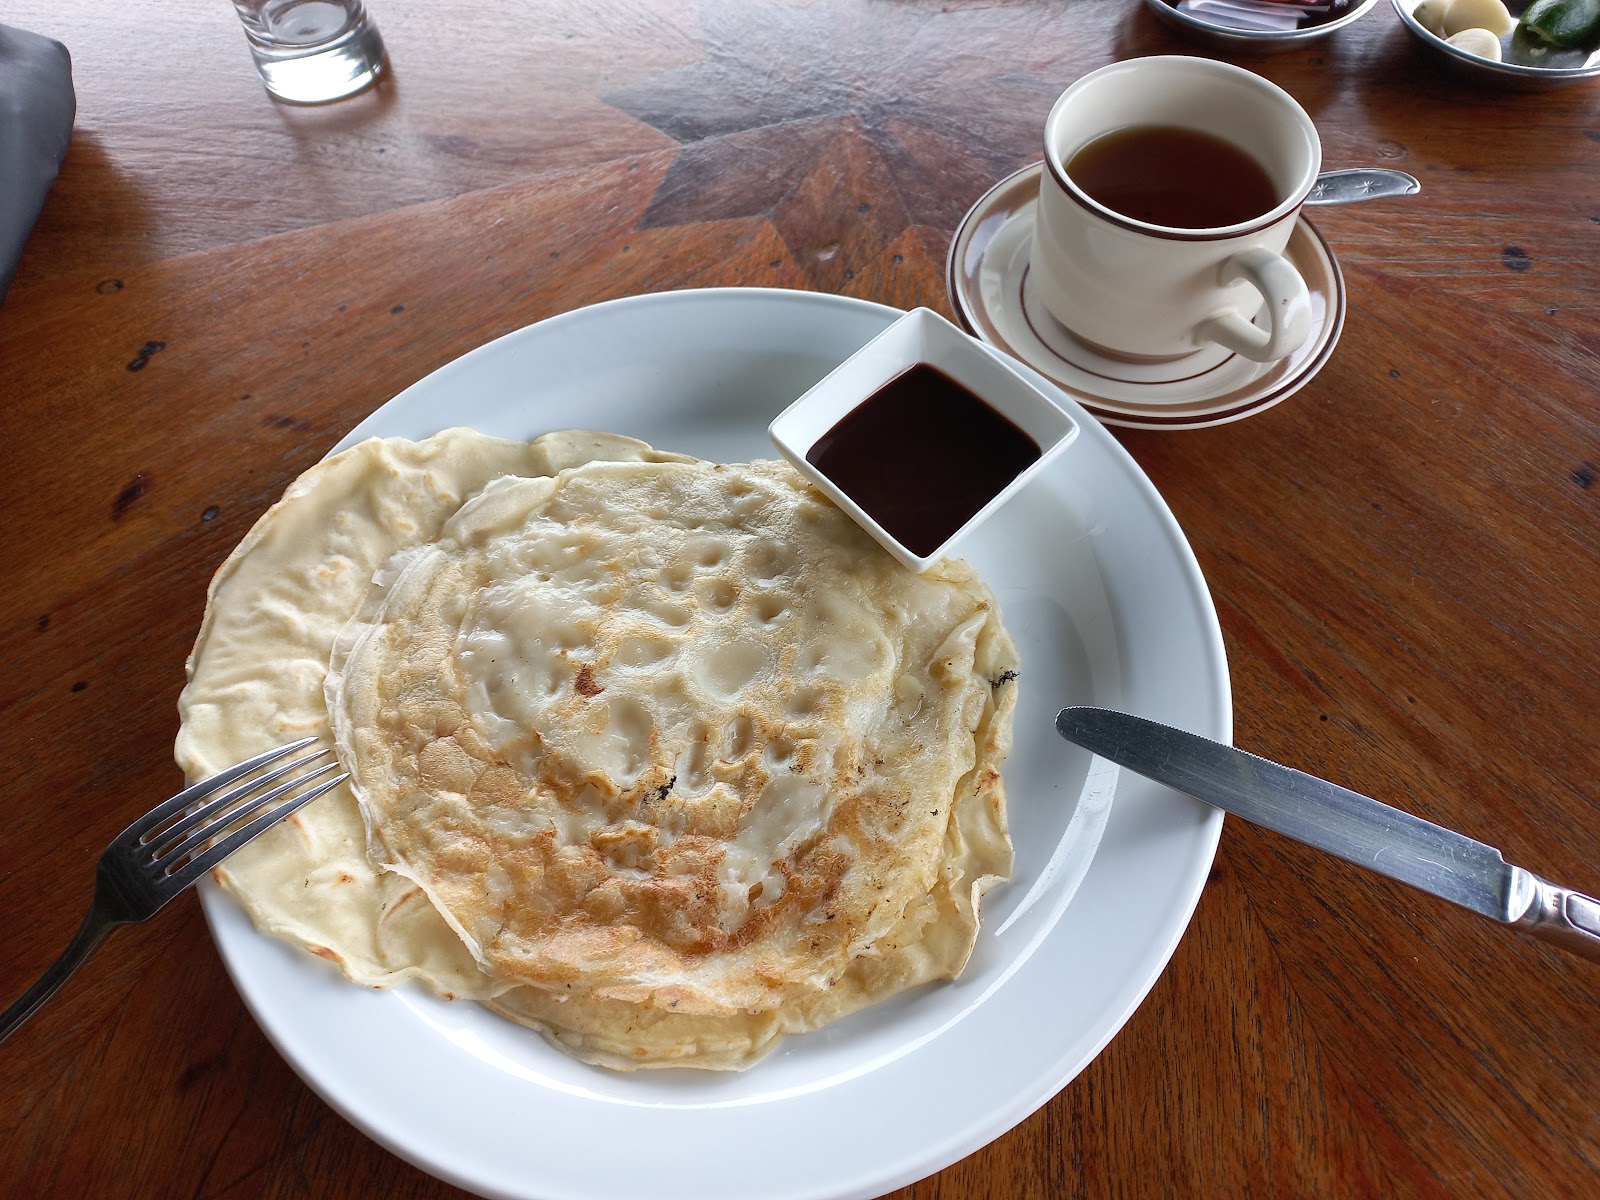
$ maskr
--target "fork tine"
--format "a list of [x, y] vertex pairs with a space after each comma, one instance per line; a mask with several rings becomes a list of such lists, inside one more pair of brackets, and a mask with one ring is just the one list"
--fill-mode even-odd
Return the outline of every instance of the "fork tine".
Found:
[[297, 776], [259, 795], [250, 795], [266, 780], [256, 781], [236, 789], [203, 807], [215, 810], [225, 801], [243, 801], [203, 823], [186, 822], [185, 827], [193, 831], [175, 845], [168, 844], [153, 856], [153, 866], [164, 872], [198, 847], [252, 812], [271, 804], [300, 787], [339, 768], [337, 761], [331, 761], [315, 770]]
[[[263, 792], [265, 784], [326, 754], [321, 751], [275, 769], [213, 800], [213, 794], [244, 776], [295, 753], [317, 739], [310, 737], [259, 755], [189, 787], [133, 823], [107, 847], [97, 863], [94, 897], [85, 923], [61, 957], [22, 997], [0, 1012], [0, 1042], [30, 1016], [88, 956], [114, 926], [149, 919], [229, 855], [296, 810], [318, 798], [348, 778], [335, 760]], [[154, 858], [155, 850], [176, 840], [189, 827], [194, 831], [159, 859]], [[241, 804], [204, 821], [206, 815], [239, 798]], [[200, 846], [206, 838], [229, 830], [212, 847]], [[204, 813], [185, 813], [197, 804]], [[141, 838], [151, 832], [153, 845]], [[179, 819], [159, 833], [174, 816]]]
[[348, 778], [348, 774], [342, 773], [319, 784], [307, 793], [293, 797], [254, 818], [244, 826], [193, 858], [168, 876], [168, 883], [180, 889], [187, 887], [234, 852], [284, 817], [330, 790]]
[[132, 837], [138, 837], [156, 828], [175, 813], [182, 811], [246, 774], [315, 742], [317, 738], [312, 735], [265, 752], [187, 787], [171, 798], [157, 806], [136, 820], [115, 839], [118, 843]]
[[166, 826], [140, 840], [141, 845], [149, 846], [157, 844], [151, 852], [160, 857], [166, 857], [169, 851], [165, 848], [219, 811], [230, 808], [274, 780], [306, 767], [333, 754], [332, 748], [324, 747], [311, 753], [281, 764], [219, 795], [212, 797]]

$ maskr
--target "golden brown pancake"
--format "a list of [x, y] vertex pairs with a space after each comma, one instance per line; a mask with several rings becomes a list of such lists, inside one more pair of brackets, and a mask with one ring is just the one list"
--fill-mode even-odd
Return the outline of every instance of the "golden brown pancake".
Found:
[[454, 430], [422, 443], [368, 442], [312, 471], [262, 522], [218, 575], [185, 692], [180, 761], [197, 776], [301, 731], [325, 732], [330, 708], [363, 808], [341, 787], [231, 860], [221, 875], [261, 927], [301, 943], [370, 985], [411, 978], [537, 1027], [566, 1052], [606, 1066], [746, 1066], [776, 1041], [911, 986], [959, 972], [973, 946], [979, 897], [1011, 867], [998, 766], [1008, 747], [1016, 656], [990, 592], [963, 563], [944, 562], [922, 577], [904, 570], [785, 465], [714, 466], [606, 435], [560, 434], [526, 446]]

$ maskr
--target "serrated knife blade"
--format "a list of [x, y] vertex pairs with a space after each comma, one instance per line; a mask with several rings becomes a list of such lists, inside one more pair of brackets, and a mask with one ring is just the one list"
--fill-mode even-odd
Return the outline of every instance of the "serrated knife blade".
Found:
[[1062, 737], [1128, 769], [1264, 827], [1502, 922], [1525, 929], [1578, 954], [1600, 961], [1600, 900], [1556, 885], [1506, 861], [1498, 849], [1328, 781], [1168, 725], [1104, 708], [1068, 707], [1058, 713], [1055, 726]]

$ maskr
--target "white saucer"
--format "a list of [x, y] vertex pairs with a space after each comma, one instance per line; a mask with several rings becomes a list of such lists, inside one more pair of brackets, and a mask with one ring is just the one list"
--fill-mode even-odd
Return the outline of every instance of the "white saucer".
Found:
[[1314, 326], [1305, 343], [1286, 358], [1267, 364], [1251, 362], [1220, 347], [1204, 349], [1178, 360], [1160, 363], [1131, 363], [1103, 355], [1078, 340], [1041, 307], [1028, 284], [1029, 260], [1041, 164], [1031, 165], [1004, 179], [988, 191], [963, 218], [952, 241], [947, 266], [948, 287], [956, 317], [973, 334], [1028, 364], [1064, 389], [1105, 424], [1141, 428], [1199, 428], [1227, 423], [1269, 408], [1309, 383], [1331, 355], [1345, 320], [1345, 292], [1341, 271], [1326, 241], [1303, 214], [1297, 222], [1285, 254], [1305, 279], [1311, 297]]

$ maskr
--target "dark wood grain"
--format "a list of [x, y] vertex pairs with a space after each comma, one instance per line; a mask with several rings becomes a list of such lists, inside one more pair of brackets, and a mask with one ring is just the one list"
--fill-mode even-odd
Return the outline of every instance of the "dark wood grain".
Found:
[[[947, 311], [942, 261], [957, 220], [994, 180], [1036, 158], [1042, 119], [1061, 88], [1089, 68], [1132, 55], [1194, 51], [1133, 2], [641, 1], [373, 4], [394, 60], [392, 81], [326, 109], [277, 106], [261, 90], [227, 4], [15, 0], [2, 19], [62, 39], [72, 51], [80, 106], [73, 147], [0, 314], [0, 731], [0, 994], [22, 989], [66, 943], [87, 901], [94, 859], [112, 834], [180, 779], [171, 759], [176, 699], [210, 573], [284, 486], [377, 405], [442, 363], [499, 334], [586, 303], [643, 291], [744, 284], [816, 289]], [[1329, 167], [1392, 163], [1422, 179], [1422, 198], [1317, 213], [1346, 273], [1350, 317], [1336, 355], [1301, 394], [1247, 421], [1208, 431], [1118, 434], [1179, 517], [1211, 585], [1229, 652], [1239, 743], [1496, 842], [1513, 859], [1575, 886], [1600, 889], [1600, 170], [1600, 85], [1540, 94], [1483, 92], [1435, 71], [1382, 4], [1350, 30], [1299, 52], [1240, 61], [1290, 90], [1317, 118]], [[1063, 1093], [1005, 1137], [898, 1196], [920, 1199], [1083, 1196], [1572, 1197], [1600, 1194], [1596, 968], [1284, 840], [1229, 821], [1210, 884], [1171, 964], [1123, 1031]], [[191, 897], [156, 922], [121, 932], [0, 1054], [0, 1195], [36, 1197], [461, 1196], [390, 1155], [327, 1108], [272, 1051], [227, 980]]]

